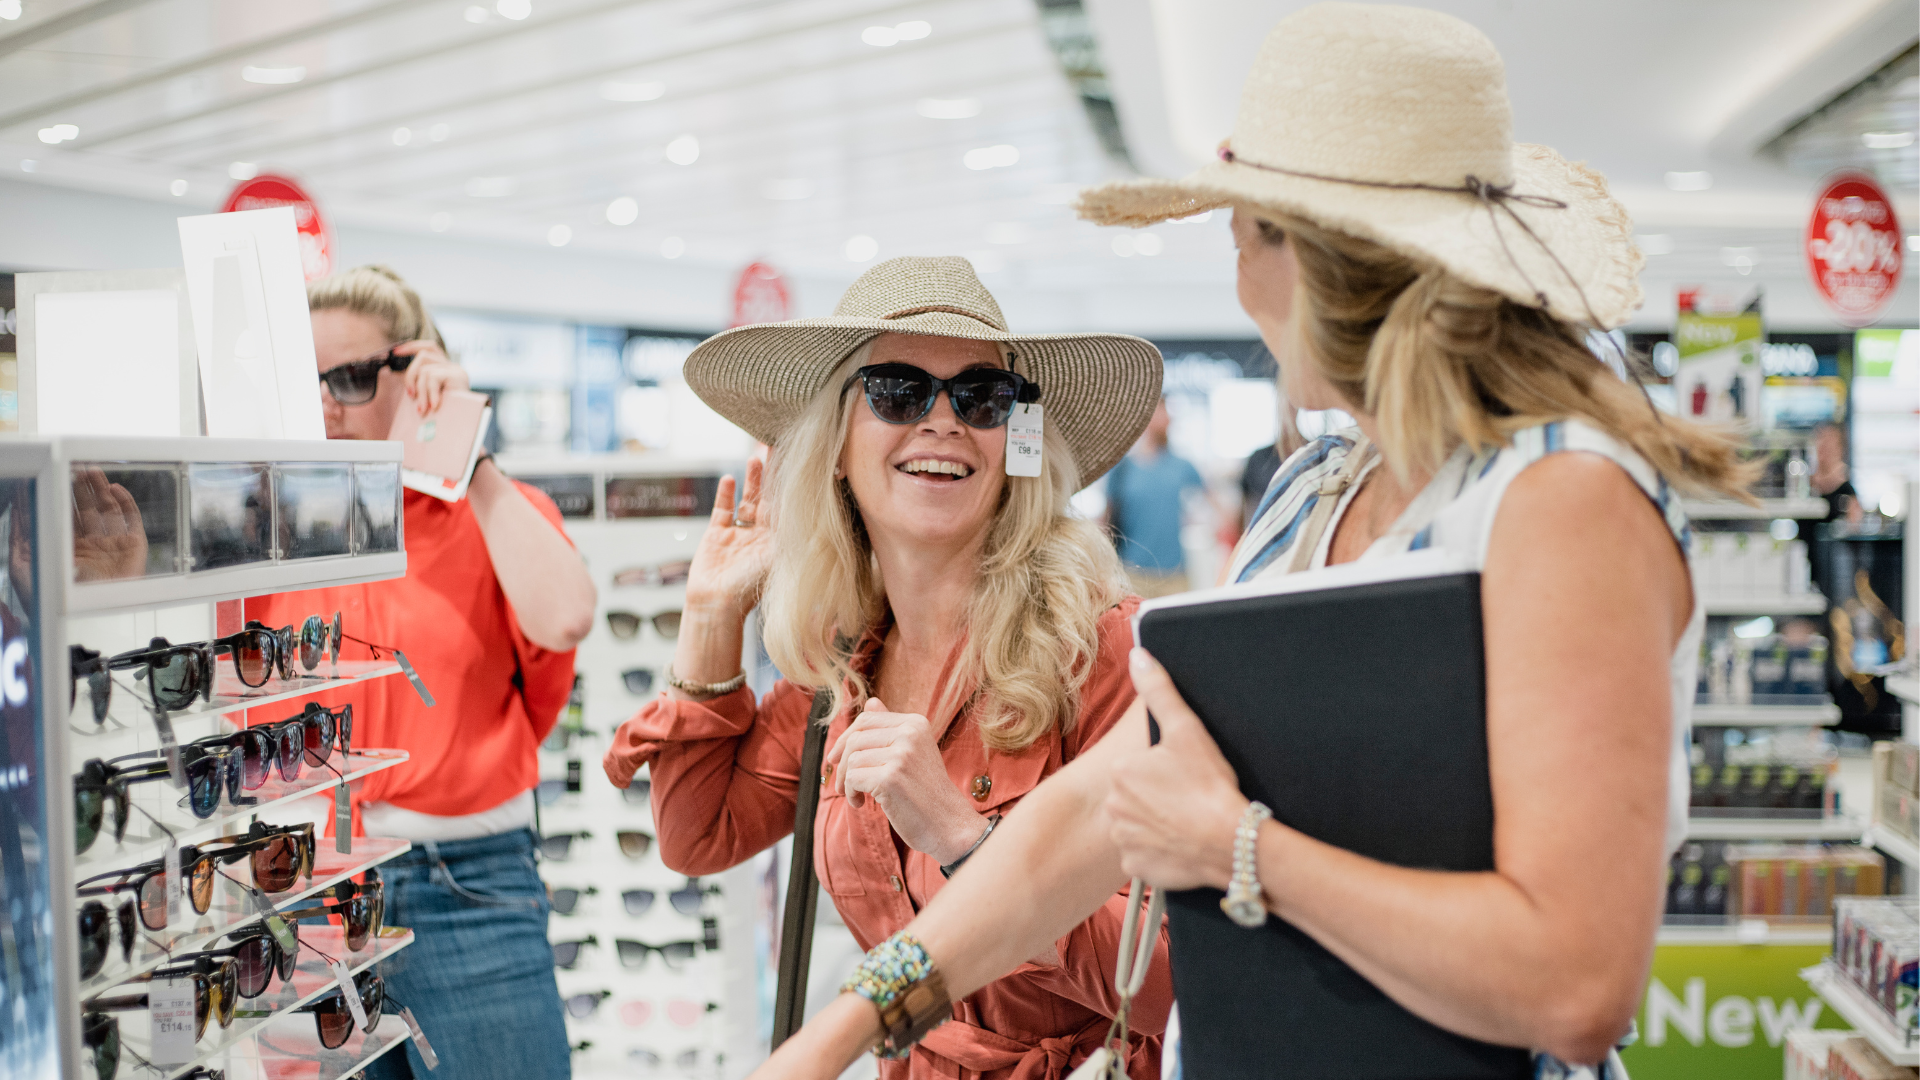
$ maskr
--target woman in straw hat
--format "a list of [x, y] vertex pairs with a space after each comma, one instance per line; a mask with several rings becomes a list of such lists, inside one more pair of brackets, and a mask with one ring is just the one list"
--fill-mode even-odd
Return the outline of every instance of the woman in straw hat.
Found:
[[[831, 706], [815, 831], [818, 877], [856, 940], [870, 948], [903, 927], [1024, 795], [1107, 733], [1134, 697], [1124, 668], [1134, 607], [1110, 543], [1096, 525], [1069, 515], [1069, 496], [1112, 466], [1141, 432], [1160, 395], [1161, 357], [1147, 341], [1115, 335], [1015, 336], [964, 258], [896, 258], [871, 269], [847, 291], [833, 317], [736, 328], [706, 341], [686, 361], [686, 379], [708, 404], [772, 447], [770, 468], [750, 464], [738, 503], [726, 478], [691, 569], [669, 691], [621, 727], [605, 768], [619, 787], [647, 762], [663, 861], [688, 875], [721, 871], [766, 848], [793, 830], [803, 738], [816, 690], [830, 690]], [[943, 1032], [882, 1069], [883, 1076], [1057, 1077], [1100, 1045], [1116, 1005], [1110, 983], [1124, 898], [1111, 896], [1022, 957], [1016, 969], [949, 1007]], [[1136, 1008], [1128, 1068], [1137, 1080], [1155, 1077], [1172, 987], [1163, 970]], [[786, 677], [756, 703], [740, 666], [743, 619], [758, 603], [767, 651]]]
[[1494, 858], [1491, 872], [1451, 873], [1389, 865], [1327, 845], [1263, 816], [1152, 656], [1135, 651], [1131, 675], [1162, 736], [1150, 747], [1144, 708], [1131, 709], [1111, 735], [1030, 796], [906, 932], [869, 955], [912, 961], [827, 1007], [765, 1067], [767, 1075], [830, 1077], [866, 1046], [906, 1043], [938, 1017], [939, 1004], [995, 977], [1106, 899], [1131, 874], [1164, 889], [1226, 889], [1224, 913], [1256, 933], [1303, 935], [1320, 950], [1315, 979], [1350, 988], [1354, 1005], [1408, 1011], [1421, 1049], [1340, 1038], [1295, 1022], [1274, 973], [1252, 965], [1191, 973], [1210, 1005], [1184, 1014], [1178, 1057], [1190, 1077], [1520, 1077], [1610, 1073], [1645, 984], [1662, 907], [1664, 861], [1685, 833], [1687, 722], [1703, 616], [1684, 561], [1686, 526], [1674, 493], [1741, 495], [1747, 475], [1728, 436], [1661, 416], [1585, 347], [1584, 333], [1621, 324], [1641, 298], [1629, 220], [1597, 174], [1543, 147], [1512, 144], [1502, 62], [1484, 35], [1454, 17], [1408, 8], [1318, 3], [1282, 20], [1261, 48], [1222, 160], [1183, 180], [1109, 184], [1085, 194], [1080, 212], [1098, 223], [1141, 225], [1213, 208], [1233, 208], [1240, 299], [1279, 360], [1289, 398], [1304, 407], [1349, 409], [1359, 427], [1315, 440], [1284, 463], [1231, 563], [1237, 581], [1439, 546], [1481, 569]]

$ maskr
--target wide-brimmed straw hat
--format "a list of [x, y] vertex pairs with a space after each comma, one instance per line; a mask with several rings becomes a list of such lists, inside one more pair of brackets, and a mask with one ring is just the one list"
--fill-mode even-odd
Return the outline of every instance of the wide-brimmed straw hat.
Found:
[[1004, 343], [1011, 350], [1011, 368], [1040, 386], [1044, 423], [1057, 429], [1073, 452], [1083, 486], [1107, 472], [1134, 443], [1152, 415], [1162, 390], [1162, 360], [1156, 347], [1141, 338], [1116, 334], [1021, 335], [1010, 332], [1000, 309], [965, 258], [956, 257], [900, 257], [880, 263], [861, 276], [842, 297], [832, 317], [748, 325], [724, 331], [700, 344], [685, 362], [684, 375], [690, 387], [713, 409], [764, 443], [776, 444], [847, 356], [870, 339], [887, 332]]
[[1599, 173], [1544, 146], [1514, 143], [1502, 61], [1486, 35], [1464, 21], [1438, 12], [1397, 6], [1321, 2], [1282, 19], [1267, 36], [1245, 83], [1231, 139], [1221, 147], [1219, 160], [1182, 179], [1113, 182], [1082, 193], [1080, 215], [1098, 223], [1140, 226], [1238, 204], [1279, 211], [1388, 248], [1570, 322], [1612, 328], [1625, 322], [1643, 298], [1638, 278], [1644, 259], [1633, 243], [1631, 221]]

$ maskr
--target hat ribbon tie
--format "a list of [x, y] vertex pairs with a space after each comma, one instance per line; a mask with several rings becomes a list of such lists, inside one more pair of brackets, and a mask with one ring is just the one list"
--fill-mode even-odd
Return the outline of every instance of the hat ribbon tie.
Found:
[[1469, 195], [1487, 208], [1494, 232], [1507, 259], [1534, 293], [1539, 309], [1550, 310], [1550, 300], [1516, 258], [1501, 226], [1502, 212], [1524, 232], [1552, 261], [1579, 296], [1592, 325], [1597, 328], [1600, 323], [1579, 281], [1554, 251], [1510, 204], [1516, 203], [1542, 209], [1565, 210], [1570, 206], [1567, 202], [1547, 196], [1514, 192], [1511, 185], [1495, 185], [1469, 174], [1458, 187], [1411, 182], [1372, 181], [1311, 173], [1250, 161], [1238, 156], [1228, 145], [1222, 145], [1217, 152], [1222, 161], [1294, 177], [1373, 188], [1400, 190], [1416, 190]]

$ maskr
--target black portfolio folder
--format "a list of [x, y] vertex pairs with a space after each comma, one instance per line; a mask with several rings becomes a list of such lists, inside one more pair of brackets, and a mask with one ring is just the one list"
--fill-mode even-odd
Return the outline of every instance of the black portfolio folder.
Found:
[[[1269, 806], [1278, 820], [1320, 840], [1378, 860], [1410, 867], [1476, 872], [1493, 868], [1493, 819], [1485, 725], [1485, 679], [1479, 576], [1433, 551], [1145, 604], [1135, 626], [1139, 642], [1161, 662], [1219, 744], [1247, 796]], [[1300, 930], [1271, 915], [1262, 929], [1239, 928], [1219, 908], [1220, 890], [1170, 893], [1171, 959], [1181, 1024], [1180, 1050], [1187, 1080], [1302, 1077], [1318, 1080], [1475, 1080], [1531, 1077], [1530, 1053], [1451, 1034], [1405, 1010]]]

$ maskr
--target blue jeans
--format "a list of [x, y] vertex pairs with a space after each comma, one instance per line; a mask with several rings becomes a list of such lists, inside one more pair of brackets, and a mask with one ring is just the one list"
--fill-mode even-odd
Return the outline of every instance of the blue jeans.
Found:
[[549, 902], [536, 867], [534, 834], [525, 829], [494, 836], [449, 842], [417, 841], [412, 850], [378, 868], [385, 890], [385, 924], [414, 930], [415, 943], [380, 965], [390, 1000], [409, 1007], [439, 1058], [439, 1068], [430, 1074], [410, 1039], [402, 1052], [384, 1054], [366, 1071], [370, 1080], [406, 1080], [410, 1077], [438, 1080], [565, 1080], [570, 1074], [569, 1044], [547, 936]]

